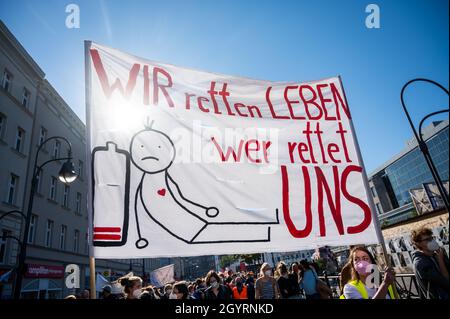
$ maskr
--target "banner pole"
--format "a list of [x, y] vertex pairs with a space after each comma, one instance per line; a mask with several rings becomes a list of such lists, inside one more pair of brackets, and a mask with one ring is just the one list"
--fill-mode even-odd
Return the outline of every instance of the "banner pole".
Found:
[[[372, 220], [374, 224], [378, 240], [383, 252], [383, 256], [384, 262], [387, 267], [391, 267], [390, 261], [388, 257], [385, 241], [382, 232], [374, 202], [372, 198], [368, 181], [368, 178], [365, 167], [362, 157], [359, 145], [354, 128], [352, 119], [349, 119], [350, 126], [352, 131], [352, 135], [354, 142], [355, 148], [357, 152], [358, 160], [362, 168], [363, 182], [364, 182], [365, 190], [368, 200], [372, 216]], [[338, 76], [343, 95], [346, 104], [348, 108], [349, 106], [346, 95], [340, 75]], [[399, 297], [394, 280], [393, 288], [394, 294], [398, 300]]]
[[96, 299], [96, 276], [95, 261], [93, 245], [93, 231], [92, 227], [93, 223], [92, 208], [92, 176], [91, 149], [90, 114], [91, 88], [91, 76], [90, 57], [89, 50], [91, 46], [91, 41], [84, 41], [85, 47], [85, 90], [86, 112], [86, 157], [89, 169], [86, 170], [88, 182], [87, 204], [88, 216], [88, 224], [89, 257], [90, 277], [90, 299]]
[[90, 271], [90, 298], [92, 299], [96, 299], [96, 277], [95, 262], [95, 258], [93, 257], [89, 257]]

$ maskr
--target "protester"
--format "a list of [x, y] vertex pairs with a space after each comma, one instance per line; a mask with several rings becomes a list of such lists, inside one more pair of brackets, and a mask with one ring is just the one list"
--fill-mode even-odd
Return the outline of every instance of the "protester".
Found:
[[290, 280], [291, 280], [296, 283], [293, 289], [293, 296], [289, 298], [294, 299], [298, 299], [302, 298], [302, 295], [300, 293], [300, 287], [299, 283], [300, 279], [300, 270], [299, 265], [297, 262], [293, 262], [291, 265], [289, 275]]
[[173, 286], [173, 293], [176, 297], [176, 299], [191, 299], [190, 295], [189, 294], [187, 283], [184, 281], [180, 281], [182, 282], [176, 282]]
[[117, 298], [112, 294], [112, 287], [109, 285], [105, 285], [102, 289], [102, 299], [109, 300], [113, 300]]
[[277, 283], [275, 279], [272, 275], [272, 270], [269, 264], [266, 262], [261, 266], [260, 273], [260, 277], [256, 280], [255, 287], [255, 299], [278, 299], [280, 295]]
[[[233, 281], [233, 277], [234, 276], [230, 275], [229, 276], [225, 278], [222, 282], [223, 282], [223, 284], [228, 291], [228, 292], [231, 296], [232, 293], [232, 290], [234, 286], [232, 283]], [[230, 270], [228, 273], [229, 274], [231, 274]]]
[[254, 278], [254, 274], [251, 270], [247, 275], [247, 277], [245, 283], [245, 284], [247, 288], [247, 296], [249, 300], [254, 300], [255, 298], [255, 288], [254, 283], [255, 285]]
[[155, 292], [152, 286], [148, 286], [144, 288], [143, 287], [142, 292], [139, 298], [140, 299], [145, 299], [149, 300], [160, 299], [156, 297]]
[[188, 287], [189, 295], [190, 297], [194, 299], [195, 299], [194, 297], [195, 289], [195, 285], [193, 282], [191, 285], [190, 283]]
[[244, 285], [243, 280], [241, 277], [236, 277], [235, 281], [235, 285], [232, 290], [232, 298], [235, 299], [248, 299], [248, 294], [247, 287]]
[[195, 291], [193, 294], [193, 298], [200, 300], [206, 299], [205, 298], [205, 293], [206, 285], [205, 281], [201, 278], [197, 278], [195, 284]]
[[[299, 290], [298, 284], [292, 277], [290, 278], [288, 273], [288, 269], [285, 263], [284, 262], [280, 262], [277, 266], [276, 274], [276, 278], [279, 289], [280, 290], [281, 298], [287, 299], [291, 298], [293, 299], [297, 299]], [[297, 298], [293, 298], [296, 296], [297, 294]]]
[[294, 280], [294, 281], [298, 283], [299, 281], [299, 275], [300, 271], [299, 266], [297, 262], [292, 262], [290, 268], [289, 277]]
[[220, 284], [220, 278], [218, 274], [214, 271], [209, 271], [206, 277], [206, 284], [208, 287], [205, 291], [205, 299], [211, 300], [216, 299], [231, 299], [231, 295], [230, 292], [224, 285]]
[[349, 259], [347, 263], [350, 268], [350, 278], [342, 278], [343, 282], [348, 282], [344, 285], [342, 299], [395, 299], [394, 290], [392, 285], [395, 281], [395, 275], [392, 268], [386, 268], [383, 280], [379, 288], [373, 287], [366, 282], [367, 276], [371, 274], [370, 265], [376, 265], [375, 259], [364, 246], [354, 247], [350, 252]]
[[411, 237], [412, 241], [416, 249], [411, 256], [413, 257], [414, 271], [420, 288], [426, 299], [448, 299], [449, 295], [449, 259], [444, 250], [437, 242], [434, 238], [432, 231], [429, 228], [423, 227], [412, 231]]
[[340, 295], [344, 294], [343, 293], [344, 286], [351, 280], [351, 272], [352, 266], [351, 268], [351, 263], [346, 263], [342, 268], [340, 273], [339, 276], [339, 283]]
[[300, 288], [303, 289], [306, 299], [320, 299], [320, 295], [317, 288], [317, 275], [316, 271], [310, 263], [306, 260], [301, 260], [300, 263], [301, 270], [300, 271]]
[[126, 295], [126, 299], [138, 299], [140, 296], [142, 292], [142, 280], [140, 277], [134, 276], [131, 276], [127, 277], [123, 277], [118, 280], [119, 283], [124, 287], [124, 291]]
[[159, 288], [155, 287], [154, 286], [155, 297], [158, 299], [164, 299], [164, 295]]
[[170, 299], [170, 296], [172, 293], [173, 288], [171, 284], [166, 284], [164, 287], [164, 293], [161, 297], [161, 299]]

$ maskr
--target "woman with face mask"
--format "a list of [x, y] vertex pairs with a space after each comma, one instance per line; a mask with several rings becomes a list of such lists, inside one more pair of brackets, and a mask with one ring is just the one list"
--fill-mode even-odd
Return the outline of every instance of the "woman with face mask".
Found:
[[218, 299], [231, 299], [231, 293], [229, 289], [220, 283], [220, 278], [218, 274], [214, 271], [209, 271], [206, 277], [206, 285], [209, 287], [205, 289], [204, 295], [205, 293], [205, 299], [211, 300]]
[[261, 265], [260, 275], [255, 284], [255, 299], [280, 299], [280, 294], [279, 290], [278, 285], [275, 279], [272, 275], [272, 269], [268, 263], [263, 263], [262, 267]]
[[142, 279], [139, 277], [135, 276], [132, 276], [128, 277], [123, 277], [118, 280], [119, 283], [124, 287], [124, 291], [126, 295], [126, 299], [139, 299], [140, 296], [142, 292]]
[[346, 283], [343, 289], [343, 293], [340, 299], [394, 299], [396, 298], [393, 286], [395, 279], [395, 274], [392, 268], [386, 268], [383, 279], [379, 287], [375, 286], [375, 283], [372, 283], [372, 278], [368, 276], [371, 275], [373, 269], [376, 269], [376, 263], [374, 258], [368, 250], [362, 246], [354, 247], [350, 252], [349, 259], [345, 267], [348, 271], [350, 278], [341, 278]]
[[428, 228], [419, 228], [412, 232], [411, 238], [416, 249], [412, 254], [413, 258], [414, 270], [420, 288], [426, 299], [448, 299], [449, 295], [449, 259], [444, 250], [437, 242], [434, 238], [432, 231]]

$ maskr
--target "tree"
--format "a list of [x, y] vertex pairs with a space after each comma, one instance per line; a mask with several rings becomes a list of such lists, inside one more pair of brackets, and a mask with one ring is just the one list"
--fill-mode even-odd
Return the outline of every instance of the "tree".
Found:
[[238, 261], [244, 262], [248, 264], [251, 264], [261, 259], [261, 254], [237, 254], [233, 255], [224, 255], [220, 256], [220, 266], [221, 268], [225, 268]]
[[231, 264], [235, 262], [239, 259], [238, 255], [224, 255], [220, 256], [220, 266], [222, 269], [227, 267], [231, 265]]

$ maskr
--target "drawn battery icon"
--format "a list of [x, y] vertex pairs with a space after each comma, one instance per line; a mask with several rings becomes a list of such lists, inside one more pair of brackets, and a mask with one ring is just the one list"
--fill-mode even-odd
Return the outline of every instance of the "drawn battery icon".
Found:
[[93, 246], [121, 246], [125, 244], [127, 240], [129, 217], [129, 195], [130, 173], [130, 158], [129, 153], [125, 150], [119, 149], [115, 143], [107, 141], [106, 146], [100, 146], [93, 148], [92, 157], [93, 207]]

